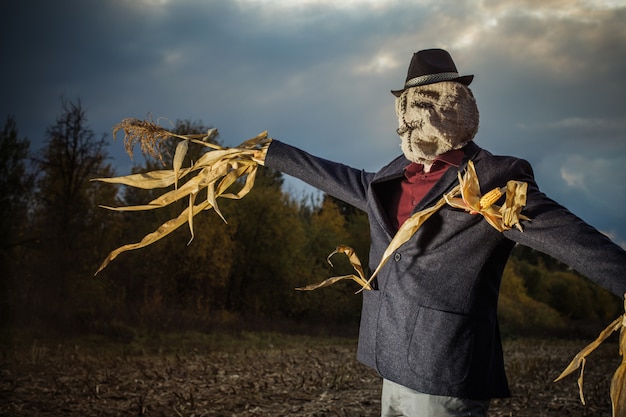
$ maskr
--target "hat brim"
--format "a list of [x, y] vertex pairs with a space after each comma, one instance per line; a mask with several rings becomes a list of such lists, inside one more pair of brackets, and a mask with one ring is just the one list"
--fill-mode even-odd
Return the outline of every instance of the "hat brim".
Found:
[[[472, 81], [473, 81], [474, 75], [465, 75], [467, 76], [462, 76], [457, 78], [451, 79], [446, 81], [458, 82], [467, 86], [469, 86]], [[408, 88], [404, 88], [400, 90], [391, 90], [391, 92], [394, 96], [399, 97], [403, 92], [409, 88], [412, 88], [412, 87], [408, 87]], [[434, 82], [429, 82], [422, 84], [419, 85], [419, 86], [433, 84], [439, 82], [445, 82], [443, 81], [432, 81]], [[418, 87], [416, 86], [412, 86], [414, 87]]]

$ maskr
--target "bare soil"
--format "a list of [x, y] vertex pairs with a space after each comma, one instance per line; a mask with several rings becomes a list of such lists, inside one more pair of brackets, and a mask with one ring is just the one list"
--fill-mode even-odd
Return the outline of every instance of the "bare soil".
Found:
[[[272, 347], [219, 351], [197, 348], [182, 352], [159, 352], [120, 354], [86, 352], [78, 346], [32, 344], [30, 348], [3, 352], [0, 358], [0, 416], [7, 416], [321, 416], [379, 416], [381, 379], [372, 371], [355, 361], [355, 344], [338, 343], [325, 345]], [[489, 416], [611, 416], [609, 390], [610, 380], [619, 363], [617, 343], [606, 343], [590, 356], [585, 371], [584, 389], [587, 406], [580, 403], [575, 374], [558, 383], [552, 383], [572, 358], [587, 342], [575, 341], [520, 340], [505, 342], [505, 356], [513, 398], [493, 400]]]

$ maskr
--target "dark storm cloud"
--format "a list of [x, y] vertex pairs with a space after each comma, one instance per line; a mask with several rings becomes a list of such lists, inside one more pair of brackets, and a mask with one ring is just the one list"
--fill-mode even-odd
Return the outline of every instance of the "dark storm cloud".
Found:
[[[450, 49], [461, 73], [477, 75], [472, 85], [481, 111], [481, 125], [476, 141], [493, 152], [518, 155], [531, 161], [543, 190], [603, 231], [614, 233], [617, 241], [626, 241], [626, 218], [621, 208], [626, 202], [626, 108], [623, 104], [626, 68], [626, 3], [603, 0], [569, 2], [566, 8], [561, 1], [362, 1], [255, 1], [129, 0], [36, 2], [24, 0], [6, 5], [0, 47], [5, 63], [0, 71], [0, 115], [15, 114], [20, 132], [40, 147], [46, 126], [54, 123], [62, 97], [81, 99], [93, 130], [102, 134], [123, 118], [148, 116], [199, 120], [220, 129], [222, 140], [231, 146], [267, 128], [270, 135], [317, 154], [370, 170], [378, 169], [399, 152], [392, 95], [388, 91], [402, 86], [411, 54], [420, 48], [439, 47]], [[130, 162], [117, 143], [111, 149], [121, 174], [129, 171]]]
[[514, 8], [500, 14], [495, 25], [483, 37], [479, 51], [482, 61], [475, 89], [480, 90], [483, 120], [481, 134], [488, 147], [502, 153], [520, 155], [532, 161], [540, 184], [546, 192], [600, 229], [623, 236], [626, 218], [621, 209], [626, 202], [626, 191], [622, 185], [626, 180], [626, 170], [623, 164], [626, 157], [626, 108], [618, 103], [626, 92], [623, 76], [626, 72], [626, 33], [623, 27], [624, 9], [582, 10], [573, 9], [564, 14], [545, 3], [531, 13], [514, 13]]

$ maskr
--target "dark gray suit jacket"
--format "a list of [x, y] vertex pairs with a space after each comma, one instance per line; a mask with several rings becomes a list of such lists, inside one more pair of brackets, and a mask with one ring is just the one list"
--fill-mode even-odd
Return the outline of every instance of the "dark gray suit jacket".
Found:
[[[523, 213], [533, 220], [522, 222], [524, 232], [513, 229], [500, 234], [479, 215], [473, 215], [446, 205], [431, 217], [409, 241], [400, 247], [378, 275], [374, 290], [364, 292], [357, 358], [363, 363], [377, 370], [382, 377], [423, 393], [478, 399], [510, 396], [504, 369], [502, 350], [496, 314], [501, 275], [513, 247], [516, 242], [546, 253], [570, 266], [608, 290], [621, 297], [626, 293], [626, 252], [599, 232], [539, 191], [530, 164], [522, 159], [492, 155], [472, 142], [463, 149], [466, 155], [461, 172], [470, 158], [474, 162], [482, 193], [505, 185], [509, 179], [528, 182], [528, 200]], [[402, 155], [374, 174], [319, 158], [278, 141], [272, 141], [264, 165], [301, 179], [315, 187], [368, 213], [371, 232], [370, 271], [374, 270], [395, 233], [383, 206], [389, 181], [400, 177], [409, 161]], [[457, 169], [450, 169], [416, 207], [415, 212], [431, 206], [457, 183]]]

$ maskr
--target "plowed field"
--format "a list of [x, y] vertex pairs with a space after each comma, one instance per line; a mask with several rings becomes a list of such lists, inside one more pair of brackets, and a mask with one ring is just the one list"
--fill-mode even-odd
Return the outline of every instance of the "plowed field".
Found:
[[[29, 351], [5, 351], [1, 361], [0, 396], [0, 416], [329, 416], [379, 416], [380, 377], [355, 361], [355, 345], [349, 343], [276, 348], [271, 346], [224, 351], [204, 350], [200, 346], [185, 352], [160, 352], [121, 354], [87, 352], [79, 346], [33, 344]], [[531, 340], [505, 343], [507, 369], [514, 396], [509, 399], [493, 400], [489, 416], [610, 416], [609, 382], [619, 362], [617, 343], [609, 343], [592, 354], [587, 364], [584, 383], [587, 406], [580, 405], [575, 375], [557, 384], [551, 382], [586, 342], [543, 341]]]

